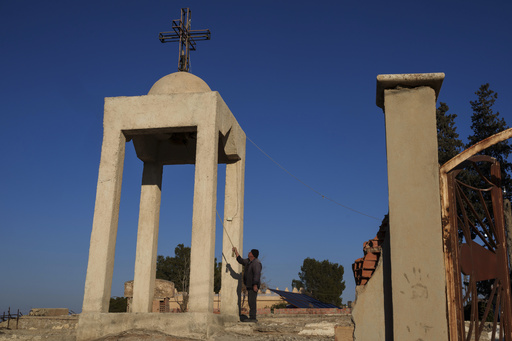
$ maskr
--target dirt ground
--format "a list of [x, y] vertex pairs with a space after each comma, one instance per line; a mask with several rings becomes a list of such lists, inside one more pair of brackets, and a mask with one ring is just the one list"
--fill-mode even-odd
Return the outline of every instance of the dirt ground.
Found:
[[[224, 330], [203, 340], [220, 341], [259, 341], [282, 340], [288, 341], [317, 340], [335, 340], [335, 327], [339, 336], [341, 331], [345, 336], [351, 335], [352, 324], [350, 315], [304, 315], [302, 316], [273, 316], [259, 317], [257, 323], [232, 323], [225, 326]], [[14, 340], [18, 341], [33, 340], [76, 341], [76, 332], [75, 328], [78, 316], [60, 320], [54, 319], [46, 321], [39, 319], [30, 319], [20, 320], [19, 329], [15, 329], [11, 322], [11, 328], [7, 330], [5, 322], [0, 325], [0, 340]], [[166, 335], [158, 332], [143, 330], [133, 330], [116, 335], [101, 338], [96, 341], [129, 341], [144, 340], [167, 341], [188, 341], [197, 340]], [[345, 337], [337, 338], [341, 341], [349, 340]]]

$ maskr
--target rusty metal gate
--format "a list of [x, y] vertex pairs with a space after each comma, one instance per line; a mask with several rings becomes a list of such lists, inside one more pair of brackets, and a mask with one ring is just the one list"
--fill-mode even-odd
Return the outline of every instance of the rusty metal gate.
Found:
[[505, 134], [485, 140], [460, 154], [442, 166], [440, 175], [443, 224], [443, 235], [447, 288], [447, 303], [450, 340], [475, 340], [486, 339], [512, 341], [512, 316], [511, 295], [508, 258], [506, 245], [500, 165], [493, 157], [475, 154], [489, 146], [512, 136], [512, 130], [507, 130]]

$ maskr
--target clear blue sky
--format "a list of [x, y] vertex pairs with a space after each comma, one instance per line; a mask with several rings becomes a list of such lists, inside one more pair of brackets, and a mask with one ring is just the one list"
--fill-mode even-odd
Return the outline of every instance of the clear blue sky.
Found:
[[[378, 218], [374, 220], [331, 203], [290, 177], [248, 142], [246, 167], [244, 249], [259, 248], [266, 280], [271, 287], [289, 288], [306, 256], [338, 263], [345, 267], [346, 289], [342, 296], [345, 303], [356, 296], [351, 264], [362, 255], [363, 242], [374, 237], [388, 208], [384, 115], [375, 104], [377, 74], [439, 72], [447, 74], [438, 100], [446, 102], [457, 116], [458, 130], [464, 142], [470, 131], [470, 104], [479, 85], [488, 82], [499, 95], [495, 108], [512, 125], [511, 1], [195, 1], [45, 1], [1, 0], [0, 5], [0, 115], [3, 130], [0, 205], [0, 312], [20, 308], [25, 314], [33, 307], [65, 307], [81, 312], [100, 154], [104, 97], [145, 95], [156, 80], [177, 70], [178, 44], [160, 44], [157, 33], [170, 30], [171, 20], [179, 17], [181, 7], [191, 7], [193, 29], [210, 28], [213, 40], [199, 43], [197, 51], [191, 53], [191, 72], [203, 79], [223, 97], [249, 138], [305, 183], [346, 206]], [[190, 245], [194, 166], [166, 166], [164, 173], [158, 254], [172, 255], [176, 244]], [[133, 278], [138, 212], [142, 166], [130, 143], [126, 153], [112, 295], [123, 296], [123, 282]], [[220, 260], [222, 226], [217, 224], [216, 255]], [[223, 197], [223, 166], [219, 166], [219, 198]], [[223, 212], [221, 199], [217, 210]]]

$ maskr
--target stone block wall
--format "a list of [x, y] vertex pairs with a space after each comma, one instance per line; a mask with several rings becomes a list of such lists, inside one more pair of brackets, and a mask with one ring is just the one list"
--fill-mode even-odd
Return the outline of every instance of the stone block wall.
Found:
[[69, 309], [67, 308], [34, 308], [29, 312], [29, 316], [64, 316], [69, 315]]
[[330, 314], [351, 314], [351, 308], [340, 308], [342, 309], [334, 308], [285, 308], [283, 309], [274, 309], [274, 314], [278, 315], [283, 314], [291, 315], [302, 314], [300, 315], [307, 314], [319, 315]]
[[[49, 330], [61, 330], [66, 329], [72, 330], [76, 329], [77, 324], [78, 320], [78, 315], [69, 315], [65, 316], [21, 316], [16, 324], [16, 319], [11, 319], [9, 325], [9, 329], [19, 329], [32, 330], [36, 329]], [[1, 323], [0, 324], [0, 328], [7, 328], [8, 322], [6, 321]]]

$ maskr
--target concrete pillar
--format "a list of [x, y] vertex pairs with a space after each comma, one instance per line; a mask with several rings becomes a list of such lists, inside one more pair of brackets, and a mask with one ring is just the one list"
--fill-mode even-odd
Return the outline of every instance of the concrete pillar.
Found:
[[206, 124], [198, 126], [196, 148], [195, 178], [192, 227], [190, 284], [189, 293], [189, 312], [213, 312], [213, 286], [214, 268], [215, 234], [216, 201], [219, 133], [214, 122], [207, 122]]
[[222, 260], [222, 272], [221, 285], [222, 289], [221, 314], [239, 316], [240, 313], [242, 278], [241, 279], [242, 268], [235, 258], [232, 254], [232, 243], [236, 246], [241, 254], [243, 254], [243, 223], [244, 201], [244, 184], [245, 162], [245, 145], [240, 146], [242, 158], [235, 163], [226, 165], [225, 204], [224, 205], [224, 220], [223, 243], [222, 251], [224, 256]]
[[119, 212], [119, 207], [126, 139], [121, 131], [113, 128], [104, 130], [104, 134], [101, 155], [97, 187], [95, 207], [91, 237], [87, 272], [82, 312], [108, 312], [111, 289]]
[[436, 96], [441, 86], [445, 74], [417, 74], [415, 75], [381, 75], [377, 77], [378, 98], [383, 92], [383, 106], [385, 113], [389, 198], [390, 250], [394, 340], [448, 340], [447, 325], [445, 272], [443, 254], [439, 183], [439, 171], [437, 151], [436, 108]]
[[161, 193], [162, 176], [163, 166], [156, 163], [149, 163], [145, 162], [144, 166], [141, 193], [136, 255], [133, 290], [133, 301], [132, 312], [151, 312], [153, 299], [156, 274], [156, 263], [158, 242], [159, 220], [160, 213]]

